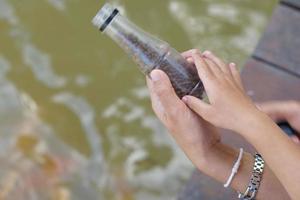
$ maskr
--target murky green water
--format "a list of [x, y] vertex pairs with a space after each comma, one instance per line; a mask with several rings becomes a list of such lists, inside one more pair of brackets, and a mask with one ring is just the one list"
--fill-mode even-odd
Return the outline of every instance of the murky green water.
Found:
[[[144, 78], [133, 63], [115, 44], [96, 30], [91, 24], [91, 20], [104, 1], [62, 0], [0, 0], [0, 185], [0, 199], [82, 199], [131, 200], [174, 199], [178, 191], [189, 177], [192, 167], [190, 163], [168, 135], [166, 131], [152, 113]], [[160, 36], [181, 51], [194, 47], [212, 50], [227, 59], [242, 64], [253, 49], [277, 0], [264, 1], [240, 0], [225, 1], [199, 0], [116, 0], [111, 2], [118, 6], [122, 12], [146, 30]]]

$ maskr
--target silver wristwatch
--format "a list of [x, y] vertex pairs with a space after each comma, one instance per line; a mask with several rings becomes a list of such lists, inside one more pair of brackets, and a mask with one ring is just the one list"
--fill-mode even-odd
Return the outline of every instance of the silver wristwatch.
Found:
[[254, 200], [256, 196], [261, 182], [264, 169], [264, 163], [265, 163], [261, 155], [259, 154], [255, 154], [255, 161], [252, 175], [250, 181], [250, 182], [245, 193], [244, 194], [240, 193], [238, 194], [239, 199], [246, 200]]

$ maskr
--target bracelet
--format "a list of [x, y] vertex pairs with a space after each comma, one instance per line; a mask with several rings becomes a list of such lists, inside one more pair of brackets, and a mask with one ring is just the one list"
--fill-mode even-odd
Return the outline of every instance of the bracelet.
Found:
[[232, 169], [231, 174], [228, 179], [224, 185], [225, 188], [229, 187], [229, 186], [231, 183], [235, 175], [238, 171], [241, 161], [241, 160], [243, 156], [243, 148], [240, 148], [240, 150], [238, 158], [234, 165]]
[[244, 194], [240, 193], [239, 192], [238, 198], [244, 200], [254, 200], [256, 196], [261, 182], [264, 169], [264, 163], [265, 163], [261, 155], [259, 154], [255, 154], [255, 161], [252, 174], [249, 185], [248, 186], [245, 193]]

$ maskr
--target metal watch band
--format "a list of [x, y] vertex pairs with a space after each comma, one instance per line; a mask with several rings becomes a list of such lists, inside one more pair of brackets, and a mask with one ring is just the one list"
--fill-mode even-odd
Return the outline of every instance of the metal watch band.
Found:
[[254, 200], [258, 191], [262, 177], [264, 169], [264, 165], [265, 163], [261, 155], [259, 154], [255, 154], [255, 161], [252, 174], [249, 185], [248, 186], [244, 194], [240, 193], [239, 194], [239, 199], [246, 200]]

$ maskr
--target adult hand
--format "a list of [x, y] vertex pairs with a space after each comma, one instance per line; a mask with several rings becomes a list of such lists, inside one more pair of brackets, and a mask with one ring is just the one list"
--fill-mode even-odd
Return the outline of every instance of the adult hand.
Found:
[[219, 127], [235, 131], [235, 132], [242, 133], [245, 128], [249, 127], [252, 121], [257, 120], [256, 114], [260, 113], [244, 91], [240, 75], [234, 63], [228, 65], [212, 53], [207, 51], [202, 54], [197, 50], [191, 50], [185, 53], [185, 55], [189, 60], [193, 60], [198, 71], [199, 76], [203, 83], [210, 103], [205, 103], [205, 102], [192, 96], [185, 96], [182, 100], [195, 112], [204, 119], [216, 126]]
[[[300, 102], [294, 101], [273, 101], [269, 102], [261, 103], [257, 104], [258, 108], [268, 115], [276, 122], [287, 121], [291, 126], [294, 129], [299, 133], [300, 133]], [[300, 135], [297, 136], [292, 136], [293, 141], [299, 144], [300, 144], [300, 140], [299, 139]]]
[[151, 79], [147, 77], [147, 84], [149, 88], [151, 97], [152, 107], [156, 115], [169, 131], [186, 154], [195, 165], [200, 168], [206, 158], [213, 151], [211, 151], [220, 141], [220, 137], [216, 128], [204, 120], [185, 105], [185, 103], [181, 101], [176, 94], [167, 75], [162, 70], [153, 70], [150, 75]]

